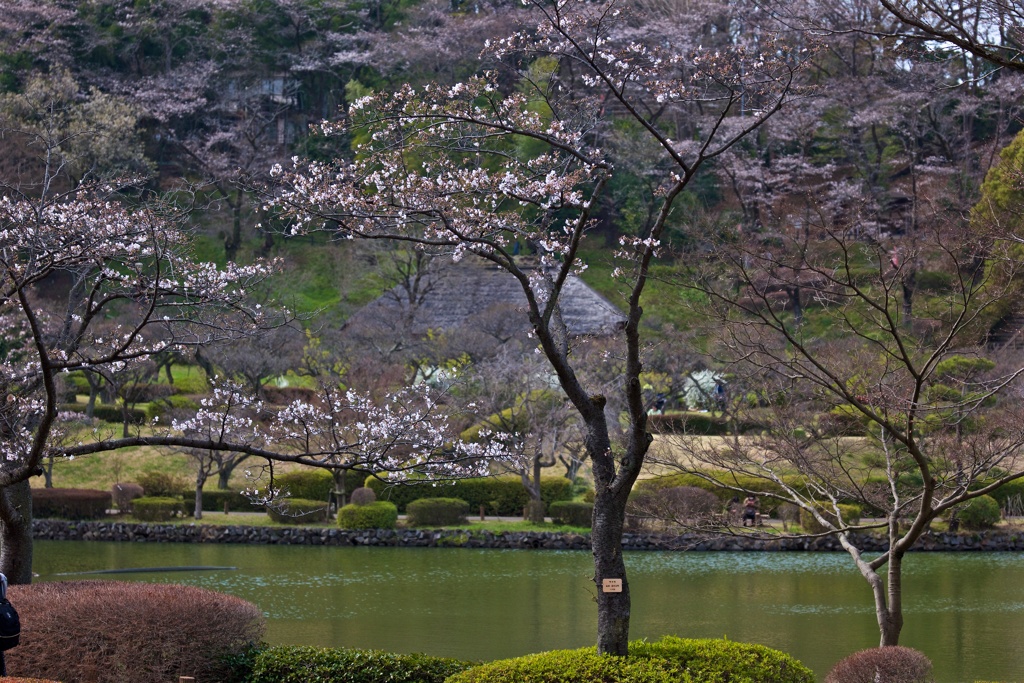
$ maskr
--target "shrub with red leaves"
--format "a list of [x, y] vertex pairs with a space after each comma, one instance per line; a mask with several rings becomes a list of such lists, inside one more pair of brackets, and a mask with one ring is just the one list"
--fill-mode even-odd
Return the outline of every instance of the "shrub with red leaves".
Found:
[[923, 653], [914, 649], [900, 646], [889, 646], [859, 651], [838, 662], [825, 678], [824, 683], [932, 683], [934, 679], [932, 672], [932, 663]]
[[262, 614], [256, 606], [238, 598], [191, 586], [101, 581], [75, 581], [10, 587], [9, 596], [21, 615], [21, 644], [6, 653], [8, 672], [13, 676], [34, 676], [79, 683], [164, 683], [177, 680], [179, 676], [193, 676], [200, 681], [223, 681], [229, 672], [224, 657], [240, 654], [250, 644], [258, 642], [265, 628]]

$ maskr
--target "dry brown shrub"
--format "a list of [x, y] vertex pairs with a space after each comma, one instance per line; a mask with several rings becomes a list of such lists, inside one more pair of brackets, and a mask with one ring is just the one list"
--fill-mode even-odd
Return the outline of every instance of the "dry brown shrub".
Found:
[[934, 681], [931, 661], [921, 651], [901, 646], [887, 646], [859, 651], [838, 662], [825, 678], [825, 683], [930, 683]]
[[132, 501], [145, 495], [142, 485], [134, 483], [118, 483], [113, 485], [111, 491], [114, 503], [121, 512], [130, 512]]
[[61, 683], [57, 681], [51, 681], [46, 679], [15, 677], [0, 677], [0, 683]]
[[10, 598], [18, 609], [22, 624], [21, 645], [7, 653], [8, 672], [14, 675], [30, 675], [80, 683], [165, 683], [181, 676], [194, 676], [200, 681], [222, 681], [228, 672], [223, 657], [238, 653], [261, 638], [265, 623], [258, 607], [242, 599], [190, 586], [104, 581], [74, 581], [10, 587]]

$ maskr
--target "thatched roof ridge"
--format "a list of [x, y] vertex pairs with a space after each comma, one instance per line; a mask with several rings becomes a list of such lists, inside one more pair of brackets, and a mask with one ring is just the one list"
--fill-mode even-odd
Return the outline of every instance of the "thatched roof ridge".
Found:
[[[428, 330], [453, 330], [470, 322], [473, 317], [497, 306], [506, 306], [520, 310], [524, 327], [529, 324], [525, 314], [526, 300], [519, 282], [507, 272], [497, 267], [478, 260], [466, 259], [462, 262], [440, 266], [430, 275], [421, 303], [415, 308], [411, 331], [417, 334], [426, 334]], [[602, 336], [611, 334], [624, 325], [626, 318], [617, 307], [573, 274], [566, 281], [560, 303], [563, 318], [572, 336]], [[406, 296], [400, 287], [396, 287], [353, 314], [349, 322], [369, 321], [401, 313], [408, 304], [401, 303]]]

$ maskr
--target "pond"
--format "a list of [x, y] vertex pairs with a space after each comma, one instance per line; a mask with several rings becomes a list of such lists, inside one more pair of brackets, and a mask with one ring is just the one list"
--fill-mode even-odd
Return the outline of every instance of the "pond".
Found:
[[[237, 595], [259, 605], [268, 618], [267, 640], [272, 643], [371, 648], [485, 660], [594, 644], [596, 617], [591, 555], [576, 551], [361, 548], [40, 541], [36, 545], [35, 569], [41, 581], [90, 578], [185, 583]], [[631, 638], [656, 638], [667, 633], [687, 637], [720, 637], [764, 644], [791, 653], [823, 676], [835, 661], [856, 650], [877, 645], [878, 636], [868, 588], [844, 553], [644, 553], [627, 553], [633, 599]], [[902, 643], [922, 650], [934, 661], [939, 683], [981, 680], [1018, 680], [1024, 667], [1024, 553], [919, 553], [907, 558], [905, 587], [906, 623]], [[221, 570], [98, 575], [78, 573], [109, 569], [181, 566], [235, 567]]]

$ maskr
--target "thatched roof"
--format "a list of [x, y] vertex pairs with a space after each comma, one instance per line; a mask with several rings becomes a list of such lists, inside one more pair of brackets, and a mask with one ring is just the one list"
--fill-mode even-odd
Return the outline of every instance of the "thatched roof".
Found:
[[[407, 293], [399, 285], [355, 313], [349, 322], [367, 322], [400, 315], [409, 310], [413, 313], [411, 331], [416, 334], [426, 334], [428, 330], [453, 330], [472, 323], [474, 318], [484, 312], [507, 307], [510, 315], [520, 315], [524, 329], [529, 324], [525, 312], [526, 300], [519, 282], [502, 269], [478, 260], [467, 259], [458, 263], [435, 264], [422, 289], [418, 305], [409, 306]], [[626, 319], [619, 309], [576, 276], [569, 276], [560, 301], [562, 315], [572, 336], [601, 336], [610, 334], [624, 325]]]

